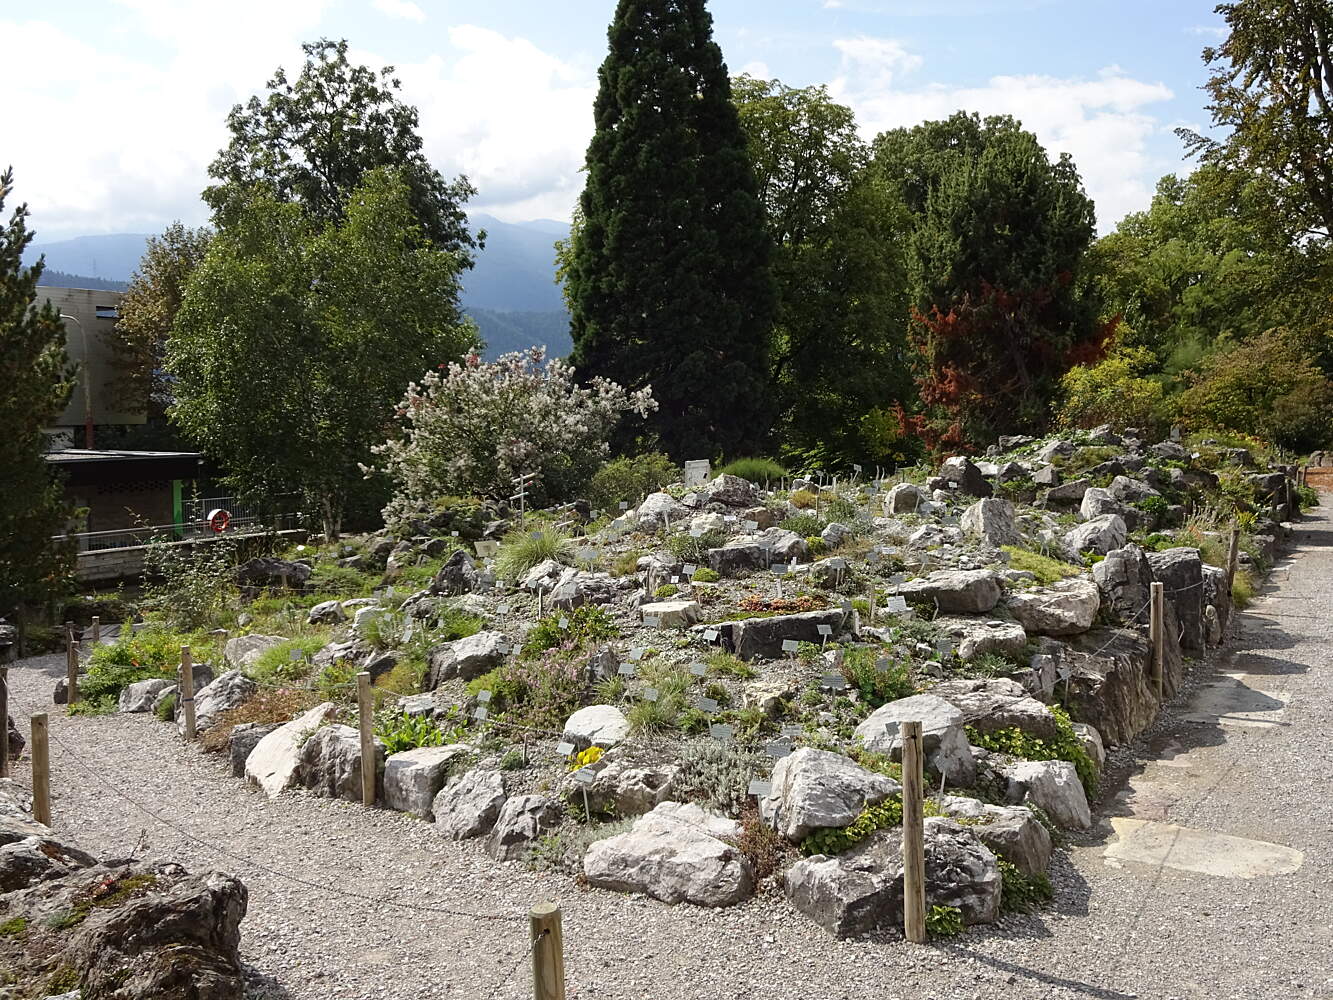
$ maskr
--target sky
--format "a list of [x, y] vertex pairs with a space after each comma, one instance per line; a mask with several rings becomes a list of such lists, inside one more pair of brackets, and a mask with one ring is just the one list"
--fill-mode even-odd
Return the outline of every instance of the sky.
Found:
[[[592, 126], [592, 103], [615, 0], [45, 0], [0, 0], [0, 94], [0, 165], [13, 164], [16, 186], [11, 202], [27, 201], [38, 243], [94, 233], [158, 232], [176, 218], [194, 226], [208, 220], [199, 193], [207, 183], [207, 166], [227, 140], [225, 118], [231, 106], [262, 90], [276, 67], [299, 70], [303, 40], [348, 38], [354, 60], [373, 67], [396, 66], [404, 99], [418, 107], [427, 156], [446, 175], [465, 173], [480, 192], [468, 208], [510, 221], [567, 220], [583, 183], [580, 170]], [[1146, 209], [1159, 176], [1189, 170], [1173, 128], [1206, 126], [1200, 50], [1224, 36], [1212, 0], [710, 0], [716, 36], [732, 73], [747, 72], [794, 86], [826, 84], [835, 98], [853, 108], [866, 139], [885, 129], [945, 117], [956, 110], [1012, 114], [1038, 135], [1053, 155], [1070, 152], [1097, 207], [1099, 230], [1109, 232], [1126, 213]]]

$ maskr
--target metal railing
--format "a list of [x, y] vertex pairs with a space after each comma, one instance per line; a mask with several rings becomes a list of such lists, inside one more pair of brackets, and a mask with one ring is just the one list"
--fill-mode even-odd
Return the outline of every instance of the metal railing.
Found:
[[221, 533], [214, 532], [206, 519], [193, 520], [170, 524], [140, 526], [102, 531], [70, 533], [52, 536], [52, 540], [58, 542], [76, 539], [79, 553], [142, 546], [158, 542], [186, 541], [237, 534], [250, 535], [271, 531], [291, 530], [302, 526], [304, 515], [300, 511], [277, 514], [254, 514], [232, 517], [225, 531]]

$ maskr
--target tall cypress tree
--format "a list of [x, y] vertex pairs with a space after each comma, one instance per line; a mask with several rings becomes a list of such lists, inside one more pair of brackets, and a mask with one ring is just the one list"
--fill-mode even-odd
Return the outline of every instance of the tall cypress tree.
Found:
[[[43, 428], [52, 424], [68, 400], [73, 384], [64, 347], [64, 329], [57, 310], [48, 302], [38, 307], [35, 294], [44, 263], [24, 268], [21, 258], [33, 235], [26, 225], [27, 207], [21, 204], [0, 231], [0, 475], [0, 615], [20, 609], [21, 604], [42, 601], [61, 591], [73, 563], [69, 546], [54, 546], [48, 539], [63, 530], [71, 512], [45, 463]], [[0, 213], [12, 186], [12, 170], [0, 173]]]
[[620, 0], [609, 34], [610, 51], [599, 72], [600, 87], [595, 106], [595, 132], [587, 154], [587, 182], [580, 202], [584, 221], [574, 237], [572, 259], [565, 275], [572, 314], [573, 359], [583, 377], [604, 376], [634, 389], [650, 384], [660, 407], [649, 419], [662, 447], [678, 460], [758, 451], [769, 433], [767, 346], [777, 299], [762, 208], [720, 48], [712, 41], [712, 19], [703, 0]]

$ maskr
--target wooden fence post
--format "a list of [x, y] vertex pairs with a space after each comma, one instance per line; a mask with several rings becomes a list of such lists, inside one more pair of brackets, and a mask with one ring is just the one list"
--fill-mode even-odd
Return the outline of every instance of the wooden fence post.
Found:
[[184, 719], [184, 737], [187, 742], [194, 740], [196, 735], [196, 720], [194, 694], [193, 665], [190, 645], [182, 645], [181, 650], [181, 659], [179, 693], [179, 699]]
[[530, 928], [532, 944], [532, 962], [535, 1000], [566, 1000], [563, 948], [562, 917], [560, 907], [554, 903], [542, 903], [533, 906], [530, 912]]
[[1230, 532], [1227, 561], [1227, 578], [1228, 596], [1230, 596], [1238, 566], [1240, 528], [1233, 524]]
[[48, 733], [48, 718], [46, 713], [39, 713], [31, 717], [33, 817], [38, 822], [50, 826], [52, 822], [50, 792]]
[[363, 805], [373, 808], [376, 798], [376, 759], [373, 732], [373, 706], [370, 685], [370, 674], [366, 671], [357, 673], [357, 699], [358, 697], [362, 795]]
[[100, 642], [100, 616], [93, 616], [91, 623], [91, 639], [94, 649]]
[[1164, 658], [1164, 582], [1152, 582], [1150, 593], [1150, 638], [1152, 649], [1153, 672], [1159, 704], [1163, 701], [1165, 665]]
[[4, 731], [0, 735], [0, 778], [9, 777], [9, 750], [8, 727], [8, 667], [0, 665], [0, 726], [4, 726]]
[[904, 932], [907, 940], [914, 943], [927, 943], [927, 934], [925, 920], [924, 812], [923, 795], [923, 752], [922, 723], [918, 721], [902, 722], [902, 779], [904, 888]]
[[75, 634], [73, 622], [65, 622], [67, 653], [67, 705], [71, 706], [78, 701], [79, 646]]

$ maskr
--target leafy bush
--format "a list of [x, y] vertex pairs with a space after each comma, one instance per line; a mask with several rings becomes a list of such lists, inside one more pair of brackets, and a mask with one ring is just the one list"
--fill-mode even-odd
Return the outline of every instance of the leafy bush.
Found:
[[[244, 673], [261, 685], [277, 685], [302, 679], [310, 673], [310, 658], [327, 644], [327, 638], [311, 636], [289, 639], [264, 651]], [[301, 657], [293, 659], [292, 655], [293, 651], [300, 651]]]
[[220, 623], [237, 594], [232, 576], [237, 560], [237, 542], [233, 536], [223, 535], [206, 545], [184, 546], [173, 544], [169, 537], [155, 538], [145, 549], [144, 562], [145, 572], [144, 603], [158, 612], [166, 624], [183, 631], [201, 629]]
[[164, 678], [174, 680], [180, 663], [180, 649], [188, 637], [170, 631], [158, 624], [124, 636], [114, 644], [105, 644], [95, 647], [90, 655], [88, 672], [79, 678], [79, 701], [69, 707], [71, 714], [102, 714], [116, 711], [120, 692], [131, 684], [143, 680]]
[[1155, 430], [1163, 424], [1163, 383], [1142, 376], [1156, 367], [1156, 357], [1146, 348], [1122, 348], [1094, 365], [1077, 365], [1064, 374], [1060, 384], [1063, 400], [1058, 413], [1058, 422], [1066, 428], [1091, 428], [1108, 423], [1118, 428], [1129, 426]]
[[720, 578], [720, 574], [708, 567], [699, 567], [691, 577], [692, 582], [699, 583], [716, 583]]
[[596, 510], [617, 511], [620, 502], [626, 502], [633, 506], [640, 504], [647, 495], [680, 478], [680, 469], [666, 454], [650, 453], [633, 457], [621, 457], [605, 464], [593, 475], [586, 491], [588, 500]]
[[507, 661], [499, 667], [469, 684], [468, 691], [473, 694], [483, 690], [492, 690], [492, 707], [503, 712], [508, 720], [518, 724], [553, 730], [562, 727], [567, 717], [580, 707], [586, 690], [585, 672], [583, 663], [563, 652], [551, 650], [541, 657]]
[[786, 518], [779, 526], [785, 530], [793, 532], [803, 537], [819, 535], [827, 525], [823, 519], [813, 514], [799, 514]]
[[757, 485], [764, 486], [778, 482], [791, 474], [780, 464], [771, 460], [762, 458], [738, 458], [717, 469], [716, 475], [730, 475], [745, 479]]
[[1010, 556], [1009, 565], [1011, 569], [1030, 572], [1035, 576], [1038, 582], [1044, 585], [1051, 585], [1063, 579], [1081, 574], [1081, 568], [1072, 564], [1048, 556], [1012, 545], [1004, 545], [1001, 549]]
[[1300, 508], [1306, 510], [1318, 507], [1320, 503], [1320, 496], [1317, 490], [1305, 484], [1302, 484], [1296, 487]]
[[1136, 502], [1135, 506], [1158, 522], [1167, 516], [1170, 504], [1163, 496], [1150, 496]]
[[972, 726], [964, 727], [972, 745], [1034, 761], [1057, 760], [1073, 763], [1090, 801], [1096, 795], [1099, 778], [1096, 766], [1083, 747], [1073, 729], [1069, 716], [1060, 706], [1050, 705], [1049, 710], [1056, 720], [1060, 735], [1053, 741], [1043, 740], [1014, 726], [984, 734]]
[[[865, 647], [858, 647], [844, 651], [842, 673], [849, 684], [857, 690], [863, 702], [872, 710], [892, 701], [916, 694], [908, 662], [894, 662], [888, 659], [882, 651]], [[886, 660], [885, 669], [879, 669], [880, 660]]]
[[996, 858], [1002, 879], [1002, 909], [1006, 912], [1032, 912], [1053, 899], [1053, 888], [1046, 874], [1040, 872], [1034, 876], [1026, 876], [1012, 863], [1002, 858]]
[[[548, 650], [560, 648], [582, 649], [591, 644], [619, 636], [620, 629], [604, 608], [594, 605], [586, 605], [569, 612], [557, 612], [542, 619], [534, 625], [527, 635], [522, 650], [523, 656], [532, 656]], [[560, 628], [561, 618], [567, 622], [567, 627]]]
[[578, 385], [573, 368], [557, 358], [547, 363], [542, 349], [507, 354], [491, 363], [472, 355], [410, 385], [397, 411], [401, 432], [377, 449], [396, 491], [384, 514], [386, 523], [398, 524], [441, 494], [478, 494], [501, 500], [513, 494], [513, 479], [521, 474], [538, 473], [528, 502], [539, 505], [548, 498], [566, 498], [586, 484], [608, 451], [607, 438], [625, 412], [644, 416], [657, 407], [648, 389], [632, 393], [601, 377]]
[[381, 714], [376, 720], [375, 735], [384, 743], [386, 756], [417, 748], [443, 746], [448, 742], [445, 731], [432, 719], [421, 715], [413, 715], [395, 711]]
[[963, 929], [962, 914], [960, 908], [952, 906], [932, 905], [927, 912], [925, 922], [927, 933], [930, 938], [947, 938], [956, 936], [961, 933]]
[[503, 540], [495, 562], [495, 569], [498, 576], [508, 579], [519, 579], [535, 566], [549, 559], [567, 563], [571, 557], [572, 538], [567, 534], [551, 526], [529, 529], [520, 528], [507, 533]]
[[833, 855], [846, 851], [878, 830], [901, 825], [902, 821], [902, 802], [900, 796], [893, 796], [878, 805], [867, 806], [850, 825], [840, 828], [824, 828], [814, 831], [803, 840], [800, 846], [801, 852], [808, 856], [819, 854]]

